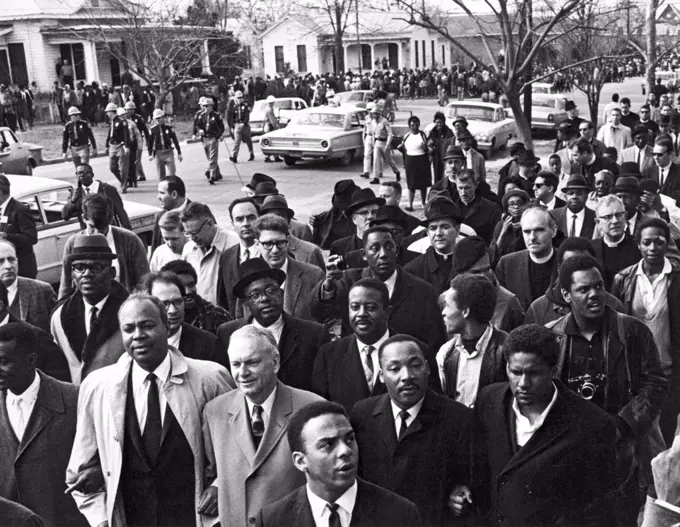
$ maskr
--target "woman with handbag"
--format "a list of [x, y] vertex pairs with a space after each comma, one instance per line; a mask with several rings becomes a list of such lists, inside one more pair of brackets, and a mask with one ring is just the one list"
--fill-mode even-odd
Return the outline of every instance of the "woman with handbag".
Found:
[[403, 154], [407, 185], [409, 192], [409, 206], [404, 210], [413, 211], [413, 203], [416, 191], [420, 190], [421, 202], [423, 209], [425, 206], [428, 187], [432, 186], [432, 181], [429, 157], [434, 151], [434, 145], [427, 138], [424, 132], [420, 130], [420, 119], [415, 116], [411, 116], [408, 121], [410, 130], [405, 135], [401, 143], [398, 148]]

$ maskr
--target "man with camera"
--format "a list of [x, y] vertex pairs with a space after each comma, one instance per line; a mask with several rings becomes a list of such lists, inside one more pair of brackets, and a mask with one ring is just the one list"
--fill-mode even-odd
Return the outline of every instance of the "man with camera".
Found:
[[571, 313], [546, 325], [560, 336], [561, 351], [556, 376], [581, 397], [594, 403], [614, 416], [617, 428], [620, 486], [617, 492], [626, 499], [619, 499], [615, 511], [620, 525], [634, 524], [639, 508], [643, 503], [646, 487], [652, 483], [650, 462], [652, 457], [665, 448], [658, 424], [658, 416], [667, 391], [667, 382], [660, 364], [658, 351], [652, 333], [644, 323], [633, 317], [618, 313], [606, 305], [604, 297], [605, 288], [600, 264], [590, 256], [576, 256], [563, 262], [559, 270], [560, 287], [564, 300], [571, 306]]

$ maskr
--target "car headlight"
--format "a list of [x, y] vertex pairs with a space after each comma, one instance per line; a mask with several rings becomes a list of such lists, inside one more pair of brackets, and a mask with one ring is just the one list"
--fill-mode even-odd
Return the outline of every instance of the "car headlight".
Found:
[[488, 141], [489, 137], [488, 134], [478, 134], [474, 137], [479, 141], [484, 141], [484, 142]]
[[267, 138], [263, 138], [261, 141], [261, 144], [264, 146], [269, 146], [270, 142], [271, 141]]
[[554, 122], [554, 115], [552, 114], [548, 114], [547, 119], [548, 122]]
[[324, 148], [328, 148], [329, 144], [328, 141], [324, 140], [322, 141], [321, 142], [321, 147]]

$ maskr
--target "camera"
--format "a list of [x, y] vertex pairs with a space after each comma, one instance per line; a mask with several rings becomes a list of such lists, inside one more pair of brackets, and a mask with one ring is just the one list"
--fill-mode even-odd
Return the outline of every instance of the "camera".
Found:
[[579, 396], [585, 400], [592, 400], [595, 396], [598, 390], [604, 390], [607, 378], [607, 376], [603, 374], [596, 374], [594, 375], [586, 374], [581, 376], [568, 379], [569, 388], [576, 392]]
[[340, 258], [337, 262], [337, 264], [336, 265], [338, 270], [343, 270], [343, 271], [347, 269], [347, 264], [344, 258]]

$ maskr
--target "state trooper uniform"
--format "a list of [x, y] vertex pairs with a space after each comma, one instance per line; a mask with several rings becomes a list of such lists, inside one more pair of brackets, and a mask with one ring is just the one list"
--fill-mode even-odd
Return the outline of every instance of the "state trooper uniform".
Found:
[[126, 193], [129, 165], [129, 149], [131, 141], [129, 130], [126, 120], [116, 115], [118, 108], [114, 103], [109, 103], [105, 109], [110, 121], [109, 128], [106, 140], [106, 147], [109, 153], [109, 167], [114, 176], [118, 179], [121, 184], [121, 191]]
[[241, 142], [245, 142], [250, 152], [250, 161], [254, 160], [254, 154], [250, 130], [249, 118], [250, 116], [250, 109], [247, 103], [243, 101], [243, 93], [236, 90], [234, 98], [230, 103], [227, 112], [227, 123], [231, 131], [234, 138], [234, 144], [233, 153], [229, 160], [236, 163], [238, 158]]
[[173, 143], [181, 162], [182, 156], [178, 139], [172, 126], [157, 120], [165, 117], [164, 111], [156, 108], [153, 113], [153, 117], [157, 122], [151, 127], [147, 144], [150, 158], [155, 158], [158, 176], [161, 181], [165, 179], [167, 175], [173, 176], [176, 175], [176, 168], [173, 147]]
[[66, 157], [69, 146], [73, 162], [76, 169], [81, 163], [89, 164], [90, 154], [90, 143], [96, 154], [96, 142], [92, 130], [86, 121], [78, 119], [81, 113], [77, 107], [69, 107], [68, 114], [69, 117], [76, 117], [64, 125], [62, 147], [64, 159]]
[[212, 184], [221, 178], [218, 165], [219, 141], [225, 130], [223, 122], [219, 114], [213, 110], [213, 100], [205, 97], [200, 101], [203, 111], [197, 113], [194, 122], [194, 136], [198, 135], [202, 140], [205, 153], [209, 161], [209, 182]]
[[[392, 130], [388, 120], [382, 116], [383, 106], [378, 103], [371, 112], [371, 119], [366, 122], [364, 133], [364, 172], [361, 176], [367, 178], [371, 170], [371, 159], [373, 163], [372, 177], [371, 184], [378, 184], [383, 173], [384, 163], [389, 164], [399, 181], [400, 177], [399, 171], [392, 158], [391, 153]], [[375, 115], [379, 116], [378, 121], [373, 118]]]
[[[134, 102], [128, 101], [125, 105], [125, 109], [127, 112], [127, 119], [136, 125], [139, 132], [148, 145], [149, 139], [149, 133], [143, 117], [135, 112], [136, 106]], [[135, 161], [135, 175], [134, 179], [137, 181], [145, 181], [146, 179], [142, 163], [143, 146], [140, 142], [138, 146]]]

